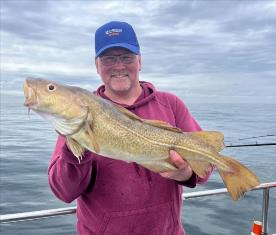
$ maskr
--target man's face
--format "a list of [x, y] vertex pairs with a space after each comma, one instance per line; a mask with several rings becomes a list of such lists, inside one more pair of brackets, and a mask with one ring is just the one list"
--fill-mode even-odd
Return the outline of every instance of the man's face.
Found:
[[132, 53], [128, 50], [121, 48], [112, 48], [105, 51], [101, 56], [96, 59], [96, 64], [97, 72], [101, 77], [102, 80], [105, 85], [107, 91], [118, 94], [125, 94], [132, 91], [130, 90], [139, 85], [139, 71], [141, 67], [141, 59], [140, 55], [136, 55]]

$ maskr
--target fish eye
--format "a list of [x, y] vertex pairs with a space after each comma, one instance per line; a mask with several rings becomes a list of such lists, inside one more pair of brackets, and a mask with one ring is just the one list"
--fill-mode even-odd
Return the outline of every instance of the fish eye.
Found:
[[49, 91], [53, 91], [57, 88], [52, 84], [48, 84], [47, 88], [48, 88]]

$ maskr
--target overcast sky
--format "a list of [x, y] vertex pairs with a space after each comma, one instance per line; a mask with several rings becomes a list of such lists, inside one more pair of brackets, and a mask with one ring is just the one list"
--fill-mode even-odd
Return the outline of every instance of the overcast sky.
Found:
[[56, 1], [36, 0], [1, 0], [1, 91], [20, 90], [25, 76], [43, 77], [58, 81], [81, 86], [90, 89], [95, 89], [100, 83], [94, 64], [94, 32], [98, 27], [107, 22], [114, 20], [126, 21], [133, 25], [138, 37], [141, 48], [143, 64], [140, 79], [152, 82], [162, 89], [171, 89], [172, 84], [180, 92], [193, 93], [195, 88], [199, 93], [212, 91], [215, 95], [226, 94], [231, 95], [234, 90], [240, 94], [251, 95], [262, 95], [271, 100], [276, 97], [276, 1], [203, 0], [199, 1], [96, 1], [60, 0]]

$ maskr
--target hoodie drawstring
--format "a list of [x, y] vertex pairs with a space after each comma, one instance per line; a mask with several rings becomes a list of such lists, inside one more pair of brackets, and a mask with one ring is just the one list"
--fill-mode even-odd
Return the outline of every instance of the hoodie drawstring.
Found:
[[147, 179], [150, 185], [151, 185], [152, 181], [151, 172], [147, 169], [145, 169], [147, 177]]
[[137, 174], [139, 176], [141, 176], [140, 171], [140, 169], [137, 163], [134, 162], [134, 166]]
[[[152, 178], [151, 173], [148, 169], [144, 169], [145, 171], [146, 176], [147, 180], [149, 183], [150, 186], [152, 182]], [[141, 169], [138, 164], [134, 162], [134, 167], [136, 172], [138, 176], [141, 176]]]

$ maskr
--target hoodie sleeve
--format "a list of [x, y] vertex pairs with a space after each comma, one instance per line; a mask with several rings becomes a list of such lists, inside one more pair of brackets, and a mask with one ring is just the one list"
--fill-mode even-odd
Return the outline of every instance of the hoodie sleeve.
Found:
[[65, 138], [63, 136], [59, 136], [57, 140], [56, 146], [51, 158], [48, 170], [48, 181], [51, 189], [56, 196], [61, 200], [67, 203], [71, 202], [82, 194], [82, 193], [87, 187], [91, 179], [92, 167], [92, 158], [90, 152], [85, 152], [84, 156], [80, 163], [79, 163], [77, 159], [68, 148], [65, 142]]
[[[184, 103], [177, 97], [175, 97], [174, 113], [175, 113], [176, 126], [183, 130], [185, 132], [192, 132], [201, 131], [202, 129], [193, 117], [188, 109]], [[202, 184], [206, 182], [210, 176], [213, 170], [212, 166], [208, 171], [207, 175], [203, 178], [202, 178], [198, 176], [193, 172], [193, 174], [189, 180], [184, 182], [178, 182], [184, 186], [190, 187], [192, 188], [196, 186], [196, 184]]]

